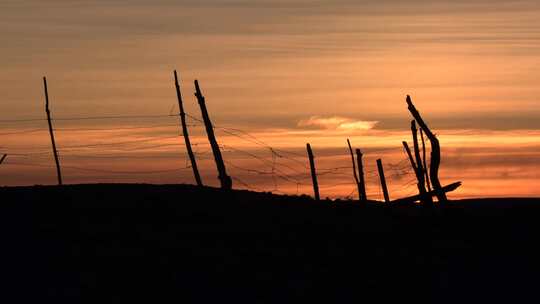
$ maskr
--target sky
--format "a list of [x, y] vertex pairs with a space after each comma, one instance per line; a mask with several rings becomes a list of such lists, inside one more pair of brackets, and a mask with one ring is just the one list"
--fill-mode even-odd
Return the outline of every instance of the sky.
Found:
[[[238, 1], [216, 0], [178, 1], [140, 1], [136, 0], [56, 1], [5, 0], [0, 3], [0, 100], [0, 152], [9, 156], [0, 167], [0, 185], [54, 184], [56, 179], [44, 111], [42, 77], [47, 75], [53, 118], [66, 183], [115, 182], [194, 183], [180, 135], [172, 71], [179, 70], [185, 106], [190, 118], [190, 131], [205, 184], [219, 185], [193, 93], [193, 79], [199, 79], [235, 187], [294, 194], [311, 194], [305, 147], [309, 141], [314, 149], [317, 167], [321, 170], [321, 196], [338, 197], [355, 196], [346, 139], [364, 152], [369, 197], [381, 198], [374, 160], [382, 158], [388, 175], [391, 199], [415, 193], [414, 179], [400, 142], [411, 139], [405, 95], [409, 95], [442, 143], [441, 181], [445, 184], [460, 180], [464, 185], [449, 196], [453, 198], [499, 196], [540, 196], [537, 184], [540, 166], [540, 85], [540, 4], [536, 1], [465, 0], [444, 1], [336, 0]], [[273, 154], [268, 147], [282, 151]]]

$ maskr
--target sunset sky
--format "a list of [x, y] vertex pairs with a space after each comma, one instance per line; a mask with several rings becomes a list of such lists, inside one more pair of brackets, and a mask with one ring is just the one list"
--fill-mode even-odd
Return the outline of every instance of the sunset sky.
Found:
[[[321, 196], [335, 197], [355, 196], [346, 139], [364, 151], [369, 198], [381, 199], [374, 160], [381, 157], [386, 167], [392, 199], [417, 192], [401, 142], [410, 141], [410, 118], [404, 98], [408, 93], [442, 143], [441, 181], [445, 184], [460, 180], [464, 185], [448, 197], [540, 196], [540, 100], [540, 1], [466, 0], [443, 1], [406, 0], [253, 0], [57, 1], [4, 0], [0, 4], [0, 100], [0, 153], [9, 155], [0, 168], [0, 185], [54, 184], [56, 179], [45, 118], [42, 77], [47, 76], [55, 129], [66, 183], [120, 182], [193, 183], [178, 123], [178, 110], [172, 74], [175, 68], [180, 74], [186, 112], [199, 120], [200, 112], [193, 94], [193, 79], [199, 79], [231, 175], [235, 178], [234, 187], [288, 193], [312, 194], [304, 144], [311, 142], [321, 174]], [[203, 128], [197, 120], [190, 119], [190, 130], [205, 184], [219, 185]], [[270, 152], [269, 146], [279, 150], [277, 155]]]

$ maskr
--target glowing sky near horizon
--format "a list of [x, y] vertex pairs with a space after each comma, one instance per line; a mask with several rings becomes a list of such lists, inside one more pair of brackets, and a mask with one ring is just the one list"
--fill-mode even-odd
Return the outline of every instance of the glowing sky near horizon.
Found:
[[[48, 76], [53, 113], [55, 118], [128, 115], [166, 115], [178, 112], [171, 73], [174, 68], [180, 72], [187, 113], [200, 117], [193, 95], [192, 81], [199, 78], [215, 125], [246, 130], [271, 146], [295, 153], [288, 155], [295, 160], [273, 159], [266, 149], [249, 141], [218, 131], [218, 140], [229, 149], [224, 154], [238, 186], [270, 191], [276, 188], [287, 193], [311, 193], [308, 179], [301, 184], [262, 174], [271, 169], [272, 160], [295, 168], [286, 174], [306, 174], [302, 165], [305, 143], [312, 142], [322, 169], [350, 166], [344, 139], [350, 137], [354, 145], [365, 150], [367, 167], [372, 172], [375, 159], [381, 157], [391, 166], [403, 167], [402, 140], [409, 140], [409, 116], [404, 99], [408, 93], [443, 143], [442, 182], [463, 181], [463, 186], [451, 197], [502, 196], [540, 196], [537, 186], [540, 163], [540, 3], [531, 0], [517, 1], [332, 0], [243, 1], [211, 0], [183, 1], [57, 1], [8, 0], [0, 2], [0, 35], [3, 41], [0, 51], [0, 153], [11, 154], [0, 168], [0, 185], [54, 184], [55, 180], [45, 122], [6, 122], [44, 116], [41, 76]], [[186, 166], [185, 154], [174, 116], [151, 119], [99, 120], [60, 120], [55, 122], [66, 182], [117, 182], [194, 183], [189, 170], [166, 171]], [[346, 196], [354, 189], [349, 171], [341, 169], [322, 176], [322, 196]], [[201, 127], [192, 126], [206, 184], [218, 185]], [[400, 176], [396, 170], [390, 182], [393, 197], [414, 193], [410, 173]], [[376, 175], [370, 174], [370, 193], [379, 197]], [[267, 159], [265, 163], [237, 150], [247, 151]], [[239, 168], [254, 168], [264, 172], [253, 173]], [[119, 145], [106, 145], [115, 142], [132, 142]]]

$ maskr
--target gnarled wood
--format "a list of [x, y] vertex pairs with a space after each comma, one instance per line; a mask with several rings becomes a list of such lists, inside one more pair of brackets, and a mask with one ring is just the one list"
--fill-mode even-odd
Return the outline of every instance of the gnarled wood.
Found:
[[429, 128], [422, 118], [420, 114], [415, 107], [412, 102], [411, 98], [407, 95], [406, 101], [408, 105], [409, 110], [416, 121], [424, 131], [429, 140], [431, 144], [431, 151], [430, 168], [429, 172], [431, 183], [433, 187], [439, 202], [443, 202], [447, 200], [445, 192], [440, 190], [442, 189], [439, 179], [438, 174], [440, 163], [440, 145], [438, 140]]

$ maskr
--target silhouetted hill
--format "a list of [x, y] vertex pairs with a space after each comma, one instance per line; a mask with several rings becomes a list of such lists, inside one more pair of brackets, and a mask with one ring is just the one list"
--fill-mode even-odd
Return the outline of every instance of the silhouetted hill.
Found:
[[274, 303], [309, 301], [337, 303], [380, 302], [387, 300], [442, 303], [502, 301], [522, 302], [535, 296], [539, 266], [538, 234], [540, 230], [540, 199], [496, 199], [456, 201], [443, 209], [426, 210], [419, 207], [389, 208], [372, 203], [363, 206], [353, 202], [316, 202], [307, 197], [293, 197], [243, 191], [223, 192], [217, 189], [181, 185], [98, 184], [57, 187], [47, 186], [0, 188], [0, 219], [2, 231], [3, 297], [12, 297], [7, 303], [87, 303], [144, 301], [148, 303], [215, 302]]

